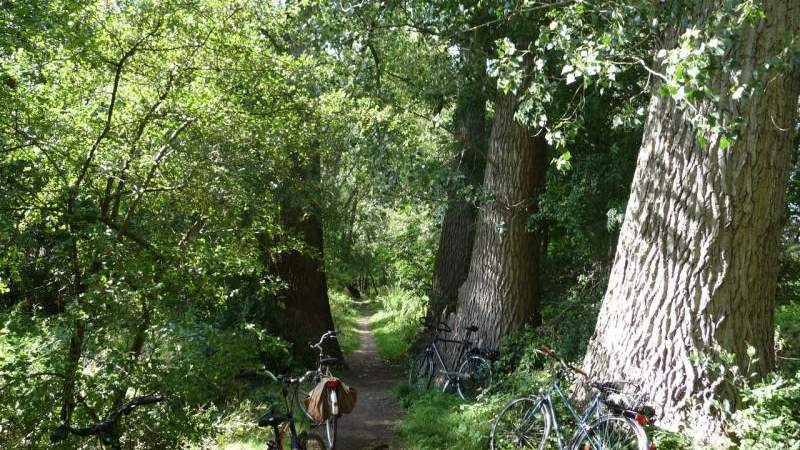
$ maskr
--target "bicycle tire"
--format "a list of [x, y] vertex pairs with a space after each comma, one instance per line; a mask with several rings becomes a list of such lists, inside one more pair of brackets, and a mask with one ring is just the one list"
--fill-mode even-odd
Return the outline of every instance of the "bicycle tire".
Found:
[[299, 436], [299, 440], [301, 444], [301, 450], [331, 450], [327, 446], [323, 438], [314, 433], [304, 432]]
[[645, 430], [634, 420], [623, 416], [613, 415], [606, 415], [592, 422], [588, 428], [579, 432], [576, 436], [570, 448], [574, 450], [648, 450], [649, 442]]
[[324, 432], [323, 437], [326, 442], [328, 449], [331, 450], [335, 449], [337, 435], [338, 421], [338, 416], [331, 416], [325, 421], [324, 426]]
[[411, 362], [408, 373], [409, 377], [409, 384], [413, 387], [425, 390], [429, 388], [433, 377], [433, 360], [428, 351], [427, 350], [421, 352], [414, 357]]
[[543, 398], [523, 397], [509, 401], [493, 421], [490, 437], [490, 450], [528, 449], [545, 450], [555, 450], [559, 448], [557, 440], [550, 437], [550, 433], [552, 420], [550, 411]]
[[475, 399], [479, 393], [491, 386], [492, 382], [492, 366], [488, 359], [475, 355], [471, 355], [460, 365], [458, 370], [460, 374], [466, 375], [457, 384], [457, 392], [460, 398], [466, 400]]

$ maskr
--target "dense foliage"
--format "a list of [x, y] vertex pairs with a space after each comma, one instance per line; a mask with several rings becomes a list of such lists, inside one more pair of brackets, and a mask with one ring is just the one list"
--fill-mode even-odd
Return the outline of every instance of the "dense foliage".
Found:
[[[368, 264], [389, 269], [370, 274], [380, 282], [424, 283], [418, 254], [427, 252], [434, 231], [424, 231], [415, 245], [412, 238], [431, 223], [423, 220], [407, 229], [402, 218], [428, 210], [392, 209], [402, 203], [392, 181], [375, 182], [394, 173], [394, 180], [427, 179], [420, 167], [435, 167], [435, 130], [413, 115], [413, 98], [398, 107], [361, 95], [362, 73], [349, 64], [360, 54], [326, 51], [322, 46], [331, 28], [308, 29], [310, 10], [299, 5], [272, 6], [258, 2], [17, 2], [0, 4], [0, 101], [3, 105], [0, 138], [0, 242], [0, 367], [3, 407], [0, 416], [0, 440], [15, 447], [44, 447], [57, 422], [88, 423], [128, 396], [160, 391], [171, 401], [139, 414], [140, 420], [129, 422], [125, 439], [144, 448], [173, 448], [184, 442], [207, 440], [228, 406], [251, 394], [247, 375], [263, 365], [282, 366], [291, 361], [280, 316], [282, 306], [273, 294], [285, 281], [270, 276], [270, 256], [295, 248], [304, 251], [304, 243], [281, 229], [280, 209], [289, 200], [303, 208], [310, 204], [325, 205], [332, 265], [338, 268], [339, 256], [352, 266], [365, 254]], [[325, 161], [322, 185], [314, 186], [286, 168], [318, 155]], [[397, 216], [393, 231], [376, 225], [387, 216]], [[355, 312], [334, 307], [343, 322]], [[420, 158], [408, 162], [407, 151], [414, 148]], [[356, 346], [353, 336], [344, 338], [346, 350]], [[374, 248], [360, 248], [368, 239], [379, 244]]]
[[[414, 349], [428, 302], [441, 225], [449, 202], [458, 199], [475, 206], [493, 201], [485, 192], [470, 186], [459, 171], [457, 105], [469, 100], [475, 60], [486, 59], [487, 92], [521, 92], [516, 121], [545, 134], [547, 145], [546, 181], [527, 227], [542, 233], [541, 325], [512, 334], [504, 341], [497, 385], [475, 403], [463, 403], [444, 395], [397, 389], [409, 413], [399, 430], [410, 449], [485, 448], [490, 419], [510, 396], [536, 391], [552, 372], [531, 350], [547, 343], [575, 362], [583, 357], [603, 298], [634, 172], [653, 82], [687, 111], [711, 95], [712, 72], [722, 67], [735, 75], [739, 62], [726, 59], [736, 28], [763, 18], [758, 0], [727, 1], [697, 29], [674, 37], [676, 49], [667, 51], [657, 37], [685, 19], [687, 1], [430, 1], [386, 2], [213, 0], [157, 1], [0, 0], [0, 417], [2, 448], [93, 448], [94, 442], [51, 444], [48, 437], [60, 421], [79, 425], [98, 421], [110, 407], [136, 395], [162, 391], [169, 401], [136, 411], [137, 420], [125, 422], [125, 448], [216, 448], [232, 441], [255, 447], [264, 436], [251, 422], [275, 393], [257, 374], [260, 367], [285, 368], [296, 363], [279, 291], [292, 281], [275, 275], [272, 265], [279, 256], [295, 251], [323, 264], [330, 289], [330, 304], [345, 353], [358, 348], [355, 325], [365, 298], [378, 312], [373, 323], [379, 349], [387, 360], [401, 361]], [[783, 235], [777, 311], [777, 371], [764, 380], [736, 378], [741, 403], [730, 414], [726, 444], [734, 448], [795, 448], [800, 438], [800, 171], [794, 169], [788, 187], [788, 217]], [[799, 57], [797, 37], [790, 37], [756, 80], [725, 79], [725, 88], [734, 99], [745, 98]], [[725, 109], [720, 114], [693, 114], [699, 140], [735, 141], [738, 118]], [[316, 250], [282, 222], [282, 213], [293, 207], [304, 217], [320, 214], [325, 248]], [[659, 433], [659, 448], [689, 448], [693, 443], [679, 433]], [[493, 118], [495, 103], [485, 103], [487, 121]]]

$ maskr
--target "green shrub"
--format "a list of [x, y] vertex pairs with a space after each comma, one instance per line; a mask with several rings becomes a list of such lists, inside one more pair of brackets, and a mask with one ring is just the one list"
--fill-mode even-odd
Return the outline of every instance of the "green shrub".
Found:
[[800, 303], [791, 303], [779, 306], [776, 310], [776, 341], [778, 345], [778, 366], [782, 373], [791, 375], [791, 374], [800, 372]]
[[339, 343], [343, 352], [347, 354], [352, 352], [359, 348], [360, 344], [360, 340], [357, 331], [357, 322], [360, 315], [357, 304], [350, 296], [340, 291], [332, 291], [329, 291], [329, 300], [334, 323], [337, 331], [337, 335]]
[[740, 393], [743, 401], [747, 406], [734, 413], [728, 427], [737, 442], [735, 447], [756, 450], [781, 449], [800, 449], [800, 373], [796, 373], [793, 378], [784, 378], [777, 376], [762, 383], [742, 389]]
[[400, 427], [400, 432], [407, 450], [483, 450], [487, 448], [490, 430], [493, 417], [506, 401], [506, 397], [489, 397], [478, 403], [464, 403], [452, 395], [433, 390], [425, 393], [419, 393], [412, 390], [400, 388], [399, 391], [405, 391], [404, 404], [409, 405], [406, 416]]
[[398, 287], [394, 287], [380, 293], [376, 298], [379, 310], [373, 317], [372, 327], [375, 334], [378, 350], [383, 358], [393, 361], [400, 361], [404, 359], [408, 351], [413, 344], [420, 329], [420, 320], [424, 317], [428, 301], [426, 297], [418, 295], [410, 291]]

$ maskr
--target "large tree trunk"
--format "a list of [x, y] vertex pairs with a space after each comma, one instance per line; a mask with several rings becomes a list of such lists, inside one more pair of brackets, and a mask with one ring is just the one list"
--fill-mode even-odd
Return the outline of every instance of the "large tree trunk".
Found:
[[435, 262], [431, 290], [429, 294], [430, 302], [428, 316], [432, 319], [438, 319], [446, 308], [450, 310], [455, 306], [459, 287], [463, 284], [468, 275], [475, 234], [475, 222], [477, 218], [477, 207], [464, 196], [464, 192], [459, 189], [464, 187], [479, 191], [484, 175], [486, 149], [488, 145], [488, 129], [485, 111], [488, 97], [488, 82], [485, 69], [485, 57], [482, 49], [473, 49], [472, 53], [477, 55], [468, 60], [465, 67], [467, 81], [459, 91], [459, 100], [453, 117], [457, 141], [454, 162], [454, 171], [463, 179], [449, 195], [448, 206], [443, 220], [440, 240]]
[[[722, 431], [722, 417], [713, 402], [735, 401], [735, 391], [719, 371], [720, 352], [735, 353], [735, 361], [743, 371], [764, 374], [773, 367], [774, 302], [778, 264], [778, 243], [782, 227], [787, 177], [790, 165], [800, 78], [795, 70], [776, 74], [746, 101], [725, 103], [732, 109], [729, 115], [745, 118], [737, 140], [725, 150], [719, 136], [712, 136], [707, 145], [698, 144], [696, 128], [670, 97], [653, 95], [625, 218], [608, 287], [584, 365], [598, 379], [626, 379], [640, 384], [661, 417], [660, 424], [672, 429], [685, 422], [698, 438], [705, 439]], [[754, 27], [741, 30], [737, 46], [727, 57], [741, 61], [743, 82], [751, 83], [752, 70], [780, 48], [782, 36], [800, 34], [800, 3], [781, 0], [764, 1], [767, 19]], [[723, 98], [729, 90], [728, 74], [719, 73], [714, 76], [714, 87]], [[721, 2], [704, 1], [692, 19], [703, 18]], [[748, 362], [748, 346], [754, 347], [757, 361]], [[701, 113], [714, 111], [716, 104], [701, 104]]]
[[483, 189], [493, 198], [481, 206], [468, 277], [459, 291], [457, 313], [453, 323], [455, 332], [462, 336], [466, 327], [475, 324], [480, 328], [473, 340], [490, 347], [498, 346], [503, 336], [527, 323], [537, 323], [538, 266], [541, 247], [539, 233], [528, 228], [528, 218], [536, 209], [539, 195], [544, 183], [544, 174], [547, 163], [543, 132], [536, 136], [514, 119], [519, 97], [514, 94], [498, 94], [495, 104], [495, 114], [489, 146]]
[[[271, 258], [269, 263], [272, 274], [277, 275], [286, 286], [278, 292], [278, 297], [285, 309], [282, 322], [285, 327], [285, 335], [294, 345], [294, 355], [306, 362], [311, 362], [316, 355], [307, 345], [308, 341], [318, 339], [321, 334], [334, 328], [329, 301], [326, 275], [324, 271], [323, 254], [323, 230], [314, 204], [309, 200], [309, 192], [296, 192], [296, 189], [288, 189], [282, 194], [281, 218], [284, 231], [293, 238], [299, 239], [304, 248], [284, 251]], [[304, 163], [299, 162], [292, 168], [300, 181], [297, 185], [309, 190], [308, 186], [316, 186], [320, 180], [320, 158], [317, 153]], [[341, 357], [341, 351], [337, 344], [328, 341], [331, 356]]]

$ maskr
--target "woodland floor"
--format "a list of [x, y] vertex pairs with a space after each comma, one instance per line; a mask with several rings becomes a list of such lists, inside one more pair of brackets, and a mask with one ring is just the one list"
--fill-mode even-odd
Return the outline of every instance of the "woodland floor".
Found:
[[337, 442], [337, 450], [353, 450], [402, 449], [401, 442], [395, 430], [401, 419], [403, 412], [401, 405], [392, 393], [392, 389], [402, 377], [402, 369], [383, 360], [378, 353], [374, 335], [371, 329], [372, 311], [365, 304], [361, 308], [361, 315], [357, 324], [361, 346], [347, 357], [349, 369], [346, 375], [342, 377], [345, 382], [356, 388], [358, 396], [357, 404], [352, 414], [340, 418]]

